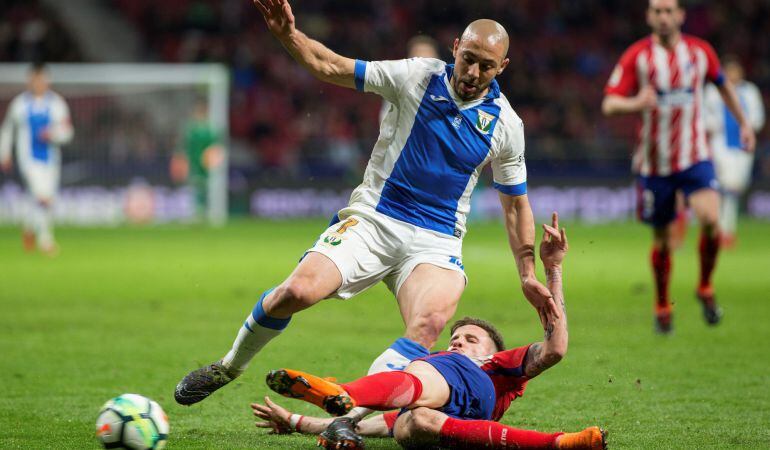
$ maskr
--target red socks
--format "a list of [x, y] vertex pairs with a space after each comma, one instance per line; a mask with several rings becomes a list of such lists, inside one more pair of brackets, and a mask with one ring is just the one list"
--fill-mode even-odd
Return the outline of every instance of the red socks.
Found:
[[480, 448], [497, 449], [550, 449], [555, 447], [556, 438], [564, 433], [545, 433], [518, 429], [500, 424], [492, 421], [476, 420], [464, 420], [456, 419], [449, 417], [444, 423], [440, 432], [440, 442], [442, 446], [454, 449], [476, 449]]
[[359, 379], [353, 382], [341, 385], [351, 397], [357, 406], [365, 407], [376, 410], [384, 411], [406, 407], [415, 402], [422, 393], [422, 385], [419, 379], [410, 373], [398, 371], [392, 371], [373, 374]]
[[719, 236], [710, 237], [702, 233], [700, 239], [699, 249], [700, 257], [700, 281], [699, 286], [701, 289], [709, 287], [711, 284], [711, 278], [716, 262], [719, 249]]
[[651, 259], [657, 294], [657, 304], [658, 308], [663, 308], [667, 307], [669, 302], [668, 295], [668, 288], [671, 269], [671, 261], [670, 250], [660, 250], [653, 248], [651, 254]]

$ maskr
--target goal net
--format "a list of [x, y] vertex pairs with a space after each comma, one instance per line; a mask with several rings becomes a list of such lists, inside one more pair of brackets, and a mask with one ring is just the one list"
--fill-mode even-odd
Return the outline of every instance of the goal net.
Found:
[[[172, 156], [178, 152], [184, 154], [184, 129], [196, 104], [206, 103], [208, 124], [216, 133], [221, 147], [227, 149], [229, 75], [223, 65], [212, 64], [52, 64], [48, 68], [52, 89], [62, 95], [69, 105], [75, 134], [73, 141], [62, 148], [61, 184], [54, 211], [57, 222], [82, 225], [120, 224], [126, 222], [159, 222], [205, 220], [213, 224], [223, 224], [227, 217], [227, 150], [210, 168], [204, 180], [203, 197], [197, 202], [205, 208], [196, 207], [195, 189], [183, 179], [171, 177]], [[16, 173], [0, 175], [0, 223], [19, 222], [26, 201], [21, 179]], [[0, 113], [4, 119], [10, 100], [25, 89], [29, 64], [0, 64]]]

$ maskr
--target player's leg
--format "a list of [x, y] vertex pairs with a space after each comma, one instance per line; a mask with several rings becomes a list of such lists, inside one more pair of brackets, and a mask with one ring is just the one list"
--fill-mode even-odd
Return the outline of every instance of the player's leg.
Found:
[[676, 214], [676, 186], [671, 177], [639, 177], [637, 181], [637, 213], [642, 221], [652, 226], [653, 230], [653, 243], [650, 255], [650, 259], [655, 287], [655, 328], [657, 332], [666, 334], [672, 331], [672, 306], [669, 296], [669, 281], [671, 273], [672, 260], [671, 241], [671, 224]]
[[415, 408], [399, 416], [393, 428], [393, 436], [403, 448], [426, 448], [437, 446], [444, 448], [463, 449], [487, 448], [494, 449], [522, 448], [535, 449], [603, 449], [605, 445], [603, 432], [597, 427], [591, 427], [577, 433], [546, 433], [520, 429], [487, 420], [464, 420], [451, 417], [439, 411], [427, 408]]
[[699, 246], [700, 266], [700, 275], [698, 284], [696, 288], [696, 296], [702, 304], [704, 317], [708, 324], [713, 325], [720, 321], [722, 313], [716, 302], [712, 282], [712, 276], [716, 265], [720, 243], [720, 233], [718, 224], [719, 202], [718, 185], [712, 161], [703, 161], [680, 173], [682, 190], [688, 197], [689, 203], [701, 227], [701, 233]]
[[28, 185], [30, 192], [34, 199], [32, 214], [32, 220], [38, 248], [43, 252], [49, 255], [55, 255], [58, 248], [55, 241], [53, 231], [53, 203], [59, 183], [59, 168], [55, 161], [50, 161], [45, 163], [32, 162], [29, 164]]
[[702, 303], [704, 318], [709, 325], [717, 324], [721, 320], [722, 312], [716, 302], [712, 280], [713, 275], [716, 264], [720, 246], [720, 238], [718, 222], [719, 200], [719, 195], [715, 189], [706, 188], [694, 192], [689, 196], [689, 201], [693, 210], [701, 225], [701, 233], [699, 245], [700, 271], [699, 281], [696, 290], [696, 296]]
[[200, 401], [242, 373], [255, 354], [287, 326], [293, 314], [309, 307], [323, 299], [334, 295], [341, 298], [350, 298], [381, 280], [389, 270], [387, 255], [383, 253], [383, 244], [374, 225], [362, 217], [348, 216], [340, 223], [334, 223], [322, 234], [314, 246], [308, 251], [292, 274], [276, 288], [265, 292], [247, 317], [236, 338], [232, 348], [222, 360], [188, 374], [178, 385], [175, 397], [180, 404], [190, 404]]
[[406, 326], [405, 337], [420, 344], [429, 350], [435, 343], [446, 324], [454, 314], [466, 283], [466, 279], [461, 271], [446, 268], [427, 263], [416, 265], [398, 291], [397, 298], [401, 314]]
[[288, 325], [293, 314], [309, 307], [334, 293], [342, 284], [342, 276], [336, 265], [327, 256], [314, 252], [306, 255], [288, 278], [276, 288], [263, 293], [239, 331], [230, 351], [219, 361], [191, 372], [176, 386], [175, 398], [178, 403], [185, 405], [193, 404], [202, 400], [240, 375], [246, 368], [253, 357], [271, 340], [280, 334]]
[[739, 150], [725, 150], [715, 153], [715, 167], [721, 191], [719, 219], [720, 241], [723, 247], [731, 247], [735, 246], [740, 198], [749, 185], [753, 163], [753, 155]]
[[276, 392], [286, 397], [298, 399], [317, 405], [333, 415], [342, 415], [348, 413], [350, 409], [357, 406], [382, 411], [402, 408], [422, 406], [437, 408], [447, 404], [450, 398], [450, 388], [444, 376], [432, 365], [423, 361], [414, 361], [403, 371], [388, 371], [365, 376], [349, 383], [339, 384], [308, 373], [292, 369], [280, 369], [269, 372], [266, 380], [269, 387]]

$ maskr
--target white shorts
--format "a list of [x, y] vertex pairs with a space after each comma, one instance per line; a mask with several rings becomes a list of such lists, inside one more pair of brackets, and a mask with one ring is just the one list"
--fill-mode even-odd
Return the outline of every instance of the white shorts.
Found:
[[739, 194], [744, 192], [750, 184], [754, 155], [742, 150], [730, 149], [724, 146], [715, 146], [714, 160], [716, 175], [721, 187], [726, 191]]
[[31, 159], [20, 164], [20, 172], [29, 191], [35, 199], [53, 200], [57, 193], [59, 185], [60, 171], [59, 164], [52, 162], [44, 162]]
[[339, 212], [340, 222], [329, 227], [308, 252], [315, 252], [323, 254], [332, 260], [342, 274], [342, 284], [335, 296], [342, 299], [347, 299], [360, 293], [382, 280], [395, 295], [417, 265], [425, 263], [460, 272], [467, 279], [463, 268], [461, 255], [462, 245], [461, 239], [418, 227], [396, 220], [370, 209], [348, 207]]

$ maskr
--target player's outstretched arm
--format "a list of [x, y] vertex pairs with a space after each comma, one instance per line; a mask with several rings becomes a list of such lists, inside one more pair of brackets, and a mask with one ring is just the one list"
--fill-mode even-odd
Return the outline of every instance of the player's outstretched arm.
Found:
[[[323, 418], [293, 414], [288, 410], [275, 403], [266, 396], [263, 404], [255, 403], [250, 404], [254, 416], [262, 420], [255, 423], [257, 428], [270, 428], [274, 434], [289, 434], [295, 432], [306, 434], [320, 434], [331, 424], [334, 418]], [[389, 430], [382, 414], [359, 421], [356, 427], [356, 432], [365, 437], [390, 437]]]
[[0, 128], [0, 167], [2, 171], [8, 173], [12, 167], [12, 141], [14, 128], [14, 124], [12, 114], [14, 102], [8, 109], [8, 110]]
[[646, 86], [639, 91], [634, 97], [625, 97], [621, 95], [613, 94], [609, 94], [604, 97], [601, 107], [604, 115], [609, 116], [621, 114], [636, 113], [640, 112], [646, 109], [654, 108], [657, 104], [657, 95], [654, 89], [650, 86]]
[[733, 84], [728, 80], [724, 80], [723, 84], [716, 86], [725, 104], [733, 115], [740, 126], [740, 139], [744, 150], [752, 154], [755, 149], [756, 139], [753, 128], [751, 124], [744, 113]]
[[519, 273], [523, 293], [527, 299], [537, 311], [544, 326], [559, 313], [552, 295], [548, 289], [537, 280], [535, 273], [535, 261], [534, 244], [535, 238], [534, 219], [527, 195], [513, 196], [501, 193], [499, 195], [504, 212], [505, 224], [509, 240], [509, 244], [514, 255]]
[[566, 353], [568, 345], [568, 336], [566, 310], [562, 285], [562, 263], [568, 249], [568, 244], [566, 232], [563, 228], [559, 230], [558, 219], [558, 214], [554, 211], [551, 226], [543, 224], [544, 233], [540, 248], [540, 256], [545, 268], [548, 288], [551, 292], [555, 301], [559, 306], [561, 313], [546, 324], [544, 334], [544, 340], [530, 346], [525, 361], [525, 374], [531, 378], [558, 363]]
[[323, 81], [345, 87], [355, 88], [354, 72], [355, 68], [355, 61], [337, 54], [319, 42], [310, 38], [295, 27], [295, 19], [288, 0], [253, 0], [254, 4], [263, 16], [270, 32], [278, 39], [291, 55], [298, 62], [317, 78]]

